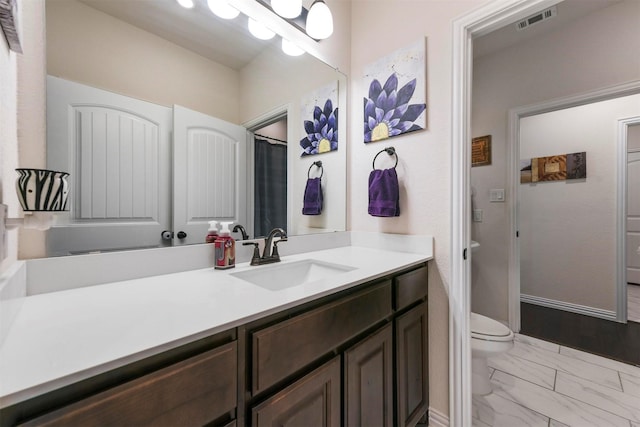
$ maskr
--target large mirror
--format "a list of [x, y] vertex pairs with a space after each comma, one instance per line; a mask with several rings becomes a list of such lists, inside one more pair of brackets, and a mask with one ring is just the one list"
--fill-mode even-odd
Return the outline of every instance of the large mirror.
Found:
[[[282, 52], [280, 36], [267, 41], [250, 36], [245, 15], [227, 22], [210, 13], [205, 0], [196, 0], [194, 9], [184, 9], [174, 0], [46, 0], [47, 74], [47, 168], [70, 171], [71, 211], [59, 216], [47, 236], [47, 254], [53, 256], [197, 243], [204, 242], [210, 220], [242, 223], [250, 237], [259, 237], [272, 227], [285, 228], [289, 236], [346, 230], [346, 132], [336, 124], [345, 122], [346, 76], [310, 55], [289, 56]], [[327, 87], [333, 88], [331, 112], [335, 112], [338, 150], [303, 156], [300, 141], [306, 136], [304, 121], [313, 121], [314, 104], [325, 110]], [[323, 199], [320, 215], [302, 215], [307, 179], [321, 176]]]

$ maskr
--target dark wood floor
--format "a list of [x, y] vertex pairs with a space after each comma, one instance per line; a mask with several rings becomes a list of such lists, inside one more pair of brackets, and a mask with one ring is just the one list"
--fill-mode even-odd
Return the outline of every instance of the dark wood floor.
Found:
[[526, 303], [521, 303], [521, 333], [527, 335], [610, 358], [635, 365], [640, 365], [640, 323], [630, 322], [623, 324], [593, 317], [568, 312]]

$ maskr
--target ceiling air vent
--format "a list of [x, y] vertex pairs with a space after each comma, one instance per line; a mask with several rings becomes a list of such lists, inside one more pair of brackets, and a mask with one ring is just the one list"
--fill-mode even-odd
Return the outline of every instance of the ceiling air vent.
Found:
[[530, 16], [516, 23], [516, 28], [519, 32], [534, 25], [556, 16], [557, 10], [555, 6], [549, 8], [537, 13]]

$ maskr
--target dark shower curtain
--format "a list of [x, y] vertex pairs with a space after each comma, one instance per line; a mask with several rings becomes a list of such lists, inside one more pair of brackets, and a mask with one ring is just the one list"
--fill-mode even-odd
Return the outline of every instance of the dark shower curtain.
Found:
[[262, 139], [255, 138], [255, 153], [254, 214], [254, 237], [266, 236], [273, 228], [278, 227], [283, 228], [286, 232], [287, 220], [287, 146], [282, 144], [272, 144]]

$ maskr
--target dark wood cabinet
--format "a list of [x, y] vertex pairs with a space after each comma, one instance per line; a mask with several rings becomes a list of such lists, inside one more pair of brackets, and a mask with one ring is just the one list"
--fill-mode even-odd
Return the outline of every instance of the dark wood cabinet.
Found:
[[393, 427], [393, 331], [391, 325], [388, 324], [383, 328], [345, 352], [344, 385], [344, 393], [345, 426], [357, 427], [364, 426], [382, 426]]
[[423, 302], [404, 314], [397, 317], [395, 321], [396, 337], [396, 359], [397, 367], [396, 378], [397, 400], [398, 404], [397, 409], [398, 426], [415, 426], [428, 409], [428, 336], [427, 303]]
[[252, 425], [256, 427], [276, 426], [289, 427], [301, 426], [336, 427], [340, 425], [341, 377], [340, 357], [336, 357], [329, 362], [274, 395], [252, 409]]
[[281, 311], [198, 340], [0, 410], [1, 425], [90, 426], [161, 425], [238, 427], [245, 426], [415, 426], [428, 410], [427, 265], [422, 265]]

